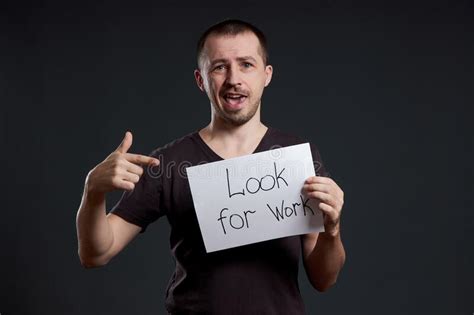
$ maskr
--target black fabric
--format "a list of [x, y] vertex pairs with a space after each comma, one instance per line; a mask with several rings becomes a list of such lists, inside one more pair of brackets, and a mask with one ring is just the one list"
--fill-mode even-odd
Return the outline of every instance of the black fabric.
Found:
[[[195, 212], [185, 169], [189, 166], [222, 160], [201, 138], [197, 130], [187, 135], [153, 151], [150, 155], [160, 159], [160, 165], [146, 170], [132, 192], [125, 192], [111, 211], [125, 220], [141, 227], [140, 234], [146, 231], [147, 225], [166, 215], [171, 226], [170, 248], [176, 263], [176, 267], [168, 285], [165, 304], [168, 311], [172, 314], [304, 314], [304, 306], [297, 282], [299, 259], [301, 251], [300, 236], [292, 236], [210, 253], [206, 253]], [[254, 153], [306, 142], [300, 138], [269, 127]], [[310, 143], [316, 174], [323, 176], [328, 176], [316, 146]]]

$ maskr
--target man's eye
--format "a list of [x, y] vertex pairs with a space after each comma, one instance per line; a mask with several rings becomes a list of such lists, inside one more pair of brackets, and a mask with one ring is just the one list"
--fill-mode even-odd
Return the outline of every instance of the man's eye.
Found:
[[216, 70], [224, 70], [225, 69], [225, 65], [218, 65], [213, 69]]
[[243, 66], [246, 68], [249, 68], [253, 66], [251, 63], [246, 62], [244, 64], [243, 62]]

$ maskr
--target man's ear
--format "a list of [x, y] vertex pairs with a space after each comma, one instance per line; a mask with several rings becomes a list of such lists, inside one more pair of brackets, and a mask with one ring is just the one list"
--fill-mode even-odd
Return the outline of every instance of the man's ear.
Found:
[[266, 78], [265, 83], [265, 87], [267, 87], [271, 81], [273, 72], [273, 67], [271, 65], [267, 65], [265, 68]]
[[202, 75], [199, 69], [195, 69], [194, 72], [195, 79], [198, 86], [201, 91], [205, 92], [204, 86], [203, 79]]

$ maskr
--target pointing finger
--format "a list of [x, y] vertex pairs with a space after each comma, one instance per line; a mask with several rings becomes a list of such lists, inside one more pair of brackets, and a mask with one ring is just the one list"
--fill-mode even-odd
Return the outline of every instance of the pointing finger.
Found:
[[130, 162], [136, 164], [143, 164], [141, 165], [148, 164], [152, 164], [158, 166], [160, 162], [158, 159], [148, 156], [136, 154], [128, 153], [125, 154], [125, 159]]

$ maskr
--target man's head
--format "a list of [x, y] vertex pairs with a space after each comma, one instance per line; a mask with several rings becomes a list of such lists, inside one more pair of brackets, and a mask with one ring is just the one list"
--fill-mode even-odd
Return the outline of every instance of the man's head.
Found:
[[201, 90], [207, 93], [216, 114], [228, 123], [238, 126], [248, 122], [255, 114], [259, 108], [264, 88], [270, 83], [272, 75], [272, 66], [268, 65], [268, 56], [266, 40], [262, 32], [249, 23], [237, 20], [227, 20], [213, 26], [202, 35], [198, 43], [197, 52], [198, 67], [195, 71], [196, 82]]
[[244, 33], [249, 32], [254, 34], [258, 38], [260, 46], [259, 49], [259, 53], [263, 59], [265, 65], [267, 65], [269, 61], [268, 49], [267, 45], [267, 41], [264, 33], [255, 26], [247, 22], [239, 20], [235, 20], [225, 20], [212, 26], [205, 31], [201, 36], [197, 44], [197, 61], [198, 69], [201, 69], [201, 64], [204, 51], [204, 47], [207, 39], [210, 35], [233, 36]]

